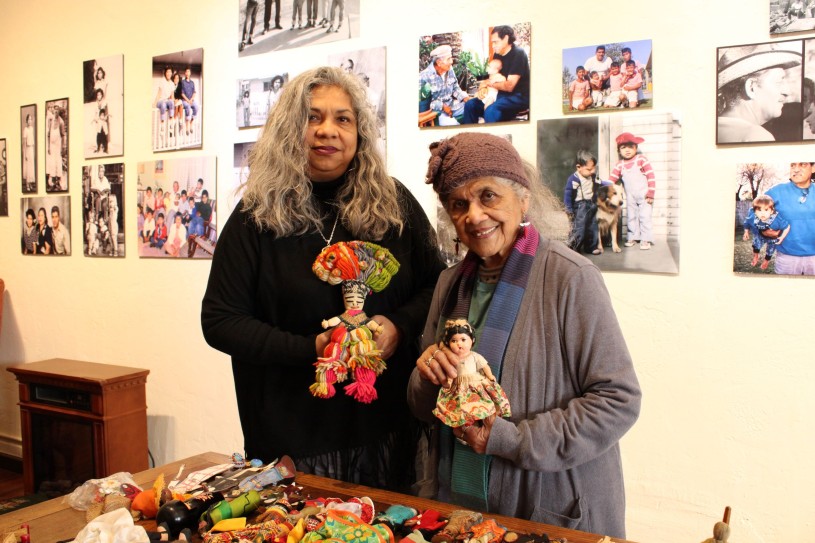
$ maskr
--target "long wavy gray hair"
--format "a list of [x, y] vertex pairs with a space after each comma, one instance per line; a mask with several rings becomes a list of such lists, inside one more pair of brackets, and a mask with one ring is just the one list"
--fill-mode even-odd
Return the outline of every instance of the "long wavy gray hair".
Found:
[[395, 181], [389, 176], [377, 147], [379, 132], [376, 116], [358, 77], [335, 67], [320, 67], [302, 73], [284, 86], [280, 99], [270, 112], [261, 136], [248, 155], [249, 175], [244, 187], [243, 206], [251, 215], [259, 228], [273, 232], [278, 237], [302, 234], [320, 229], [323, 217], [312, 196], [309, 168], [305, 139], [310, 110], [312, 89], [319, 86], [336, 86], [348, 93], [357, 119], [358, 141], [357, 152], [346, 175], [347, 181], [336, 196], [342, 225], [355, 236], [366, 240], [380, 240], [392, 227], [401, 232], [403, 221]]

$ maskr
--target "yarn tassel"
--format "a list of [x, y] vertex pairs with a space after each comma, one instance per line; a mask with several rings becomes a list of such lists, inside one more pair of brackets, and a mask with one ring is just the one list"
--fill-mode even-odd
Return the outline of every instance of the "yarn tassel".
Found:
[[354, 370], [354, 382], [345, 387], [345, 393], [361, 403], [370, 403], [378, 398], [374, 384], [376, 380], [376, 374], [372, 369], [357, 366]]

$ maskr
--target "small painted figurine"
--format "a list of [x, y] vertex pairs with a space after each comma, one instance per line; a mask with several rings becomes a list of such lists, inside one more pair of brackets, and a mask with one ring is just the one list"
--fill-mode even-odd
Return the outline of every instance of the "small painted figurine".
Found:
[[385, 370], [385, 362], [381, 357], [374, 338], [380, 327], [378, 323], [369, 318], [363, 310], [365, 299], [370, 292], [379, 292], [389, 284], [391, 277], [399, 270], [399, 263], [387, 249], [373, 243], [360, 241], [337, 242], [323, 249], [311, 267], [318, 278], [333, 285], [341, 284], [345, 311], [341, 314], [322, 321], [322, 327], [326, 329], [333, 327], [330, 341], [324, 350], [323, 357], [317, 359], [315, 383], [310, 386], [310, 391], [315, 397], [330, 398], [335, 394], [334, 384], [345, 381], [351, 375], [354, 382], [345, 387], [346, 394], [363, 403], [370, 403], [378, 397], [374, 384], [377, 376]]
[[457, 377], [449, 382], [447, 386], [440, 389], [434, 414], [438, 418], [449, 427], [470, 426], [494, 414], [503, 417], [509, 417], [511, 413], [508, 399], [483, 356], [470, 350], [474, 344], [475, 332], [471, 324], [465, 318], [446, 321], [442, 340], [460, 359], [457, 369]]

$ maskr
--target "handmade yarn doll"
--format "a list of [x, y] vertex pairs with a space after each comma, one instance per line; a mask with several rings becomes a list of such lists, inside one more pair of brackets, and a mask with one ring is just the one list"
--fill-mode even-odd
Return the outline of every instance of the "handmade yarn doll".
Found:
[[474, 328], [465, 318], [446, 321], [442, 340], [460, 359], [457, 369], [457, 377], [440, 389], [434, 415], [449, 427], [470, 426], [496, 413], [502, 417], [510, 417], [510, 404], [503, 390], [493, 374], [486, 360], [479, 353], [471, 351], [475, 336]]
[[399, 270], [399, 263], [387, 249], [373, 243], [360, 241], [337, 242], [323, 249], [312, 266], [312, 270], [319, 279], [334, 285], [341, 285], [345, 309], [342, 314], [322, 321], [323, 328], [334, 327], [329, 343], [316, 363], [316, 381], [309, 388], [314, 397], [331, 398], [335, 393], [334, 384], [345, 381], [350, 375], [354, 382], [345, 387], [346, 394], [363, 403], [370, 403], [378, 397], [374, 385], [376, 377], [384, 371], [385, 365], [373, 336], [379, 329], [379, 325], [364, 313], [363, 306], [368, 293], [381, 291], [389, 284], [391, 277]]

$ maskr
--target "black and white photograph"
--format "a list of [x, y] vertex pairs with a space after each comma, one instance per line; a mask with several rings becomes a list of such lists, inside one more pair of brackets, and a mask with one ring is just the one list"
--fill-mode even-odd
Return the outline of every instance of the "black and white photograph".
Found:
[[138, 162], [137, 176], [137, 221], [138, 229], [137, 243], [139, 258], [186, 258], [211, 259], [217, 243], [217, 208], [216, 157], [200, 157]]
[[653, 81], [652, 40], [638, 40], [632, 41], [597, 44], [580, 47], [563, 49], [562, 84], [562, 109], [565, 114], [575, 113], [642, 109], [651, 109], [653, 105]]
[[154, 152], [201, 148], [203, 139], [203, 106], [204, 100], [203, 77], [203, 47], [154, 57], [152, 63], [151, 147]]
[[804, 74], [802, 94], [802, 114], [804, 118], [802, 128], [803, 140], [811, 140], [815, 139], [815, 39], [809, 39], [804, 41]]
[[717, 90], [716, 101], [717, 121], [716, 144], [795, 142], [803, 139], [803, 41], [799, 40], [784, 41], [723, 47], [717, 48]]
[[83, 158], [88, 159], [120, 156], [124, 155], [124, 56], [120, 54], [107, 57], [83, 61]]
[[37, 174], [37, 104], [29, 104], [31, 105], [21, 106], [20, 113], [21, 147], [21, 162], [22, 192], [25, 194], [37, 193], [38, 189]]
[[529, 120], [531, 62], [531, 22], [484, 27], [471, 31], [459, 31], [421, 36], [419, 40], [419, 72], [418, 77], [419, 97], [418, 127], [423, 128]]
[[370, 102], [376, 114], [379, 133], [379, 146], [381, 153], [386, 154], [386, 111], [387, 107], [386, 100], [387, 91], [386, 70], [386, 47], [373, 48], [333, 54], [328, 56], [327, 64], [340, 67], [346, 71], [357, 76], [365, 88]]
[[109, 164], [94, 164], [82, 167], [83, 195], [83, 252], [86, 257], [125, 257], [125, 247], [126, 243], [124, 209], [124, 163], [113, 163]]
[[43, 197], [27, 197], [21, 198], [21, 215], [22, 219], [21, 242], [22, 255], [46, 255], [71, 256], [71, 215], [70, 196], [64, 195], [47, 195]]
[[236, 123], [239, 128], [251, 128], [260, 127], [264, 125], [269, 112], [281, 95], [284, 86], [288, 81], [290, 75], [286, 72], [275, 74], [269, 77], [249, 79], [239, 79], [237, 83], [236, 112]]
[[69, 98], [46, 101], [45, 106], [46, 113], [45, 118], [45, 146], [46, 192], [67, 192], [69, 188]]
[[808, 198], [815, 172], [815, 162], [766, 162], [737, 164], [735, 185], [736, 205], [735, 237], [733, 248], [733, 271], [739, 274], [815, 276], [815, 231], [812, 226], [815, 222], [815, 198]]
[[233, 175], [232, 184], [228, 189], [226, 196], [226, 208], [221, 208], [227, 217], [232, 213], [241, 197], [243, 185], [247, 181], [249, 173], [249, 154], [255, 142], [247, 142], [235, 143], [233, 149]]
[[769, 0], [769, 26], [770, 34], [776, 35], [780, 34], [815, 30], [815, 3], [811, 0]]
[[360, 0], [279, 0], [237, 0], [238, 26], [237, 31], [239, 56], [243, 57], [288, 49], [344, 40], [360, 37]]
[[650, 114], [590, 116], [538, 121], [538, 167], [546, 183], [563, 203], [569, 226], [567, 243], [572, 250], [584, 254], [603, 271], [677, 274], [679, 270], [679, 204], [681, 163], [681, 123], [670, 113]]
[[8, 217], [9, 213], [8, 208], [8, 204], [9, 200], [8, 195], [7, 170], [7, 142], [5, 138], [1, 138], [0, 141], [0, 216], [4, 217]]

